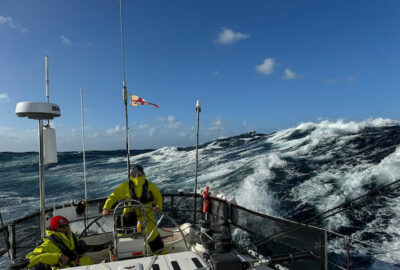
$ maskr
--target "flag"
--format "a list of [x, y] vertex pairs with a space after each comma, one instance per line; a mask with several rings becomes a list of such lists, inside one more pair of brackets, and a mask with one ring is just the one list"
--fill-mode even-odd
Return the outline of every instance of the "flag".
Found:
[[131, 106], [146, 105], [152, 105], [158, 108], [159, 108], [159, 106], [153, 103], [151, 103], [145, 100], [144, 99], [134, 95], [130, 95], [131, 100], [130, 104]]

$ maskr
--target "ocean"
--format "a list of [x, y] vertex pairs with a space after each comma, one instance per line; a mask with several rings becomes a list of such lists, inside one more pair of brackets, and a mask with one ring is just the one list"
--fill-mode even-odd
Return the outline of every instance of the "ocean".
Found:
[[[295, 127], [268, 134], [252, 132], [228, 138], [222, 138], [201, 144], [199, 148], [199, 168], [198, 183], [199, 191], [208, 185], [211, 190], [234, 196], [238, 204], [262, 213], [300, 221], [320, 213], [392, 182], [400, 178], [400, 125], [398, 121], [378, 118], [360, 122], [338, 121], [326, 121], [302, 123]], [[322, 221], [317, 225], [372, 244], [368, 246], [352, 243], [351, 255], [355, 260], [351, 269], [400, 269], [400, 190], [395, 190], [363, 204]], [[1, 152], [0, 157], [0, 210], [6, 223], [39, 210], [38, 156], [36, 152], [17, 153]], [[132, 151], [131, 164], [142, 164], [149, 180], [154, 182], [163, 192], [194, 191], [195, 147], [164, 147], [156, 150]], [[78, 201], [84, 198], [82, 152], [62, 152], [58, 154], [59, 163], [45, 166], [45, 181], [46, 207], [73, 200]], [[88, 199], [107, 197], [126, 177], [126, 155], [124, 150], [110, 151], [87, 151], [86, 155]], [[341, 256], [345, 253], [344, 245], [337, 244], [329, 247], [329, 252]]]

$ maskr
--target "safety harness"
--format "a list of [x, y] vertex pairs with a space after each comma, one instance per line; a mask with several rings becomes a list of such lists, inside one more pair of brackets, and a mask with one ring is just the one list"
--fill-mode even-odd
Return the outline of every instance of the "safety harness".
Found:
[[147, 179], [145, 179], [145, 183], [143, 185], [143, 191], [141, 196], [139, 199], [136, 195], [134, 184], [132, 181], [129, 181], [129, 187], [131, 198], [131, 199], [136, 200], [143, 204], [154, 201], [153, 200], [153, 196], [152, 192], [148, 190], [148, 183]]
[[54, 235], [47, 236], [47, 238], [61, 250], [61, 253], [68, 257], [71, 260], [69, 261], [74, 261], [79, 258], [83, 256], [84, 252], [85, 251], [81, 249], [77, 239], [75, 235], [73, 233], [72, 235], [74, 243], [74, 250], [71, 250], [63, 243], [61, 239], [60, 239]]

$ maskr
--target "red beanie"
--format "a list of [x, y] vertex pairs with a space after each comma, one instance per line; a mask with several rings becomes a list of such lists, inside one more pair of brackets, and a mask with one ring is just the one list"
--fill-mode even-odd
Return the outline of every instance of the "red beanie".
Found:
[[51, 218], [50, 225], [50, 230], [54, 231], [61, 225], [67, 224], [70, 222], [65, 217], [61, 216], [55, 216]]

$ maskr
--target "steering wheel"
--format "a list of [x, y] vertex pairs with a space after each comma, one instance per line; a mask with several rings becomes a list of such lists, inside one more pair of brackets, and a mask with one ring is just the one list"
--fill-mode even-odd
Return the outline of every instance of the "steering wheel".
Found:
[[96, 223], [103, 232], [105, 233], [104, 229], [101, 226], [97, 221], [104, 216], [101, 215], [95, 218], [95, 219], [85, 226], [82, 232], [80, 233], [79, 238], [81, 238], [92, 225]]
[[[168, 215], [165, 212], [161, 211], [159, 213], [161, 214], [160, 218], [156, 219], [154, 223], [155, 225], [153, 229], [149, 232], [147, 232], [147, 228], [146, 226], [144, 230], [146, 246], [148, 246], [148, 241], [155, 231], [157, 229], [158, 229], [161, 222], [164, 218], [165, 217], [169, 219], [174, 225], [176, 227], [179, 229], [179, 232], [185, 244], [186, 250], [189, 251], [190, 249], [183, 232], [179, 225]], [[145, 224], [145, 226], [147, 221], [146, 213], [146, 209], [151, 209], [152, 212], [153, 208], [149, 206], [147, 206], [136, 200], [125, 200], [118, 203], [113, 212], [114, 225], [113, 227], [114, 235], [116, 235], [115, 229], [116, 219], [117, 210], [121, 208], [134, 208], [139, 207], [143, 209]], [[160, 252], [160, 250], [155, 250], [157, 251], [151, 251], [149, 255], [147, 252], [147, 256], [150, 256], [157, 252]], [[165, 248], [175, 243], [170, 243], [172, 244], [166, 245], [163, 247]], [[132, 204], [130, 205], [125, 205], [130, 202]], [[96, 221], [96, 220], [90, 223], [90, 225]]]

